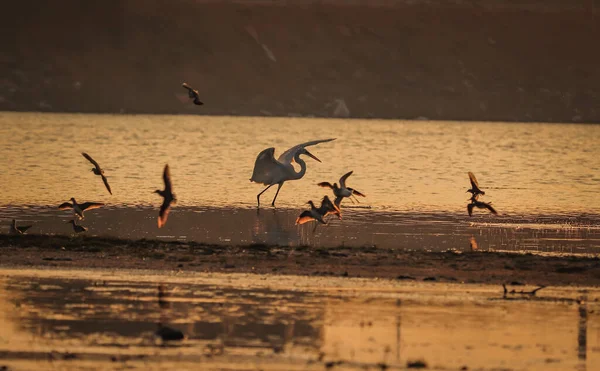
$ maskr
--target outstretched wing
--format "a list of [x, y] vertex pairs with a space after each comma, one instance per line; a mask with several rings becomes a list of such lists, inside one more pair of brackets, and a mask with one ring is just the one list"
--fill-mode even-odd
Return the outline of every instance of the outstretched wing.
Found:
[[316, 140], [300, 144], [297, 145], [289, 149], [283, 153], [279, 156], [278, 161], [283, 164], [292, 164], [293, 159], [297, 152], [305, 147], [315, 145], [320, 143], [327, 142], [335, 140], [335, 138], [330, 138], [332, 139]]
[[165, 186], [165, 193], [169, 194], [172, 193], [172, 186], [170, 172], [169, 166], [167, 163], [164, 168], [163, 175], [163, 179]]
[[496, 210], [490, 205], [492, 204], [486, 203], [485, 202], [485, 206], [492, 214], [496, 215], [498, 214]]
[[282, 164], [275, 160], [274, 155], [275, 148], [271, 147], [260, 152], [256, 159], [252, 176], [249, 181], [251, 181], [268, 185], [277, 183], [284, 175], [284, 170]]
[[197, 95], [194, 99], [193, 103], [196, 105], [202, 105], [205, 104], [201, 101], [200, 101], [198, 96]]
[[107, 178], [103, 175], [101, 175], [103, 181], [105, 186], [111, 195], [112, 195], [112, 192], [109, 184]]
[[299, 225], [307, 223], [315, 220], [312, 215], [310, 211], [303, 211], [300, 215], [296, 220], [296, 225]]
[[166, 224], [167, 220], [170, 210], [171, 201], [166, 198], [165, 198], [162, 204], [159, 212], [158, 223], [158, 228], [162, 227]]
[[90, 162], [96, 167], [96, 169], [100, 170], [100, 167], [98, 163], [90, 156], [86, 153], [82, 152], [82, 155]]
[[350, 171], [342, 176], [339, 181], [340, 183], [340, 187], [342, 188], [346, 188], [345, 182], [350, 175], [352, 175], [353, 171]]
[[63, 203], [58, 206], [58, 209], [62, 210], [71, 209], [73, 208], [73, 205], [71, 203], [67, 202]]
[[334, 188], [332, 184], [328, 182], [323, 182], [316, 184], [319, 186], [333, 189]]
[[472, 211], [474, 207], [474, 204], [472, 203], [470, 204], [468, 204], [467, 207], [468, 212], [469, 216], [472, 216]]
[[475, 189], [479, 189], [478, 183], [476, 178], [472, 172], [468, 172], [468, 173], [472, 187]]
[[79, 204], [79, 206], [82, 211], [94, 209], [104, 206], [104, 204], [102, 203], [87, 202], [85, 203]]

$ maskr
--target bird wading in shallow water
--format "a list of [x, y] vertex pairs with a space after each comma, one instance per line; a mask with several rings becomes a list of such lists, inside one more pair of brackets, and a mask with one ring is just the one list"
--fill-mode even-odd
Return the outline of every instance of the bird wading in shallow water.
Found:
[[485, 195], [485, 192], [480, 189], [476, 178], [472, 172], [468, 172], [468, 174], [470, 181], [471, 185], [471, 189], [469, 189], [465, 192], [469, 192], [473, 194], [471, 195], [474, 196]]
[[32, 227], [31, 225], [25, 226], [18, 226], [16, 225], [16, 221], [14, 218], [11, 223], [10, 232], [10, 234], [16, 235], [20, 235], [25, 233], [28, 229]]
[[352, 188], [346, 186], [346, 181], [349, 176], [353, 174], [353, 171], [350, 171], [342, 176], [339, 180], [340, 186], [337, 185], [337, 183], [332, 184], [328, 182], [323, 182], [316, 184], [322, 187], [332, 188], [333, 192], [336, 197], [334, 204], [339, 210], [340, 205], [343, 198], [347, 197], [351, 199], [352, 196], [357, 195], [362, 197], [366, 197], [364, 194]]
[[[259, 153], [256, 159], [252, 176], [250, 181], [267, 185], [267, 187], [257, 195], [257, 207], [260, 207], [260, 196], [273, 185], [278, 184], [277, 191], [271, 205], [275, 207], [275, 201], [282, 186], [285, 181], [301, 179], [304, 175], [306, 171], [306, 164], [299, 156], [306, 155], [321, 163], [321, 161], [305, 149], [305, 147], [335, 140], [335, 138], [332, 139], [316, 140], [297, 145], [289, 149], [280, 155], [276, 160], [274, 156], [275, 147], [268, 148]], [[296, 172], [291, 162], [295, 162], [300, 165], [300, 171]]]
[[76, 224], [76, 221], [73, 219], [66, 222], [72, 224], [73, 229], [76, 234], [77, 234], [88, 231], [87, 230], [87, 228], [80, 225]]
[[98, 208], [105, 205], [102, 203], [88, 202], [80, 204], [76, 202], [75, 198], [71, 198], [72, 203], [66, 202], [58, 206], [59, 210], [73, 209], [74, 214], [80, 219], [84, 219], [84, 211], [93, 209]]
[[158, 228], [162, 227], [166, 224], [172, 202], [173, 204], [177, 201], [175, 196], [172, 192], [172, 186], [169, 166], [168, 164], [164, 166], [163, 177], [165, 188], [164, 190], [155, 190], [154, 193], [156, 193], [163, 197], [163, 202], [160, 209], [159, 213], [158, 222]]
[[110, 186], [106, 177], [104, 174], [104, 171], [99, 165], [91, 156], [86, 153], [82, 152], [82, 155], [95, 166], [95, 167], [91, 169], [92, 172], [96, 175], [97, 175], [101, 176], [102, 180], [103, 181], [106, 188], [112, 196], [112, 192]]
[[186, 83], [184, 82], [182, 85], [182, 87], [188, 90], [188, 94], [189, 98], [193, 99], [193, 103], [196, 105], [203, 105], [203, 102], [199, 100], [199, 92], [191, 87]]
[[317, 221], [323, 224], [328, 224], [324, 219], [324, 217], [331, 213], [335, 214], [339, 211], [327, 196], [324, 196], [321, 202], [321, 206], [318, 208], [316, 208], [312, 200], [308, 202], [312, 209], [303, 211], [300, 215], [296, 220], [296, 225], [300, 225], [309, 222], [313, 221]]

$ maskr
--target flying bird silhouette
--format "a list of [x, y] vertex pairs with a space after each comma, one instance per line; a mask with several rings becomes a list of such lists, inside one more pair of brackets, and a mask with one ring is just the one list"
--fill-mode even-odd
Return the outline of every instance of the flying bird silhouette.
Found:
[[112, 192], [110, 186], [106, 177], [104, 174], [104, 171], [99, 165], [91, 156], [84, 152], [82, 152], [82, 155], [95, 166], [95, 167], [91, 169], [92, 172], [96, 175], [97, 175], [101, 176], [102, 180], [103, 181], [106, 188], [112, 196]]
[[32, 225], [24, 226], [17, 226], [15, 218], [14, 220], [13, 218], [10, 229], [10, 234], [18, 234], [16, 235], [24, 234], [28, 229], [32, 227]]
[[188, 90], [188, 94], [189, 98], [193, 99], [193, 103], [196, 105], [203, 105], [203, 103], [199, 98], [199, 92], [191, 87], [186, 83], [184, 82], [182, 85], [182, 87]]
[[76, 202], [75, 198], [71, 198], [72, 203], [66, 202], [58, 206], [59, 210], [73, 209], [74, 214], [80, 219], [84, 219], [84, 211], [93, 209], [98, 208], [105, 205], [102, 203], [88, 202], [80, 204]]
[[480, 189], [476, 178], [472, 172], [468, 172], [469, 178], [470, 178], [471, 188], [466, 191], [472, 193], [473, 196], [484, 195], [485, 195], [485, 192]]
[[[305, 147], [331, 141], [336, 138], [331, 139], [317, 140], [300, 144], [293, 147], [282, 153], [276, 161], [274, 155], [275, 147], [268, 148], [259, 153], [256, 159], [252, 176], [249, 181], [265, 184], [267, 187], [257, 195], [258, 208], [260, 205], [260, 196], [273, 185], [278, 184], [277, 191], [271, 205], [275, 207], [275, 201], [282, 186], [285, 181], [301, 179], [304, 175], [306, 171], [306, 164], [299, 156], [306, 155], [321, 163], [321, 161], [305, 149]], [[299, 164], [301, 168], [299, 172], [296, 172], [292, 164], [293, 161]]]
[[339, 180], [340, 186], [336, 183], [332, 184], [328, 182], [323, 182], [316, 184], [322, 187], [331, 188], [336, 198], [334, 201], [334, 205], [339, 209], [342, 200], [346, 197], [350, 198], [352, 196], [357, 195], [362, 197], [366, 197], [364, 194], [352, 188], [346, 186], [346, 181], [349, 176], [353, 174], [353, 171], [350, 171], [342, 176]]
[[166, 224], [170, 209], [172, 203], [176, 203], [176, 198], [172, 191], [172, 186], [169, 165], [168, 167], [168, 163], [164, 168], [163, 175], [163, 179], [165, 186], [165, 190], [155, 190], [154, 193], [156, 193], [163, 197], [163, 202], [160, 209], [159, 213], [158, 222], [158, 228], [162, 227]]
[[488, 209], [492, 214], [496, 215], [498, 214], [496, 210], [491, 206], [491, 202], [489, 203], [478, 201], [478, 195], [473, 195], [471, 198], [471, 203], [467, 205], [467, 208], [469, 216], [472, 216], [473, 208], [475, 208]]

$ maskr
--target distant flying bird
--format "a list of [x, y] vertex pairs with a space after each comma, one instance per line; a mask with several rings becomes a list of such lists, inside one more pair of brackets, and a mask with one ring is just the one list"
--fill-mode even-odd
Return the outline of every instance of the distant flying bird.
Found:
[[489, 203], [478, 201], [478, 196], [474, 195], [471, 198], [471, 203], [467, 205], [467, 208], [469, 216], [472, 216], [473, 207], [474, 208], [488, 209], [491, 213], [497, 215], [497, 211], [491, 206], [491, 202]]
[[[304, 175], [306, 171], [306, 163], [299, 157], [302, 155], [307, 155], [321, 163], [319, 159], [307, 151], [305, 147], [331, 141], [336, 138], [332, 139], [318, 140], [308, 142], [294, 146], [286, 151], [276, 160], [274, 156], [275, 147], [268, 148], [259, 153], [256, 159], [252, 176], [249, 181], [260, 183], [268, 186], [264, 190], [257, 195], [258, 208], [260, 205], [260, 196], [273, 185], [278, 184], [278, 188], [271, 205], [275, 207], [275, 201], [284, 181], [301, 179]], [[296, 172], [291, 161], [298, 163], [301, 168], [299, 172]]]
[[13, 218], [10, 229], [10, 234], [19, 234], [17, 235], [24, 234], [30, 227], [31, 229], [32, 225], [24, 226], [17, 226], [16, 224], [16, 220], [14, 219]]
[[107, 179], [104, 174], [104, 171], [94, 159], [86, 153], [82, 152], [82, 155], [95, 166], [95, 167], [90, 170], [96, 175], [100, 175], [103, 181], [105, 186], [112, 196], [112, 192], [107, 180]]
[[471, 189], [470, 189], [466, 191], [472, 193], [473, 196], [484, 195], [485, 195], [485, 192], [480, 189], [477, 180], [472, 172], [468, 172], [471, 184]]
[[312, 209], [303, 211], [300, 215], [296, 220], [296, 225], [300, 225], [309, 222], [313, 221], [317, 221], [323, 224], [328, 224], [323, 218], [331, 213], [336, 214], [340, 212], [326, 195], [322, 200], [320, 208], [316, 208], [312, 200], [308, 202]]
[[180, 330], [175, 329], [165, 326], [160, 323], [158, 323], [158, 328], [156, 332], [155, 331], [155, 335], [159, 337], [164, 341], [177, 341], [182, 340], [186, 337], [185, 336]]
[[59, 210], [73, 209], [74, 214], [80, 219], [84, 219], [84, 211], [98, 208], [105, 205], [102, 203], [89, 202], [78, 204], [74, 198], [71, 198], [72, 203], [66, 202], [58, 206]]
[[203, 101], [202, 103], [199, 99], [199, 92], [191, 87], [186, 83], [185, 82], [182, 84], [183, 88], [184, 88], [188, 90], [188, 96], [193, 99], [193, 103], [197, 105], [203, 105]]
[[76, 223], [75, 219], [73, 219], [66, 222], [72, 224], [74, 232], [77, 234], [88, 231], [87, 230], [87, 228], [77, 224]]
[[172, 186], [170, 172], [168, 164], [164, 168], [163, 175], [163, 179], [165, 186], [165, 190], [155, 190], [154, 193], [156, 193], [163, 197], [163, 202], [160, 209], [159, 213], [158, 222], [158, 228], [162, 227], [166, 224], [172, 202], [173, 203], [177, 201], [175, 196], [172, 192]]
[[362, 197], [366, 197], [364, 194], [352, 188], [346, 186], [346, 181], [349, 176], [353, 174], [353, 171], [350, 171], [342, 176], [339, 180], [340, 186], [338, 187], [337, 183], [332, 184], [328, 182], [323, 182], [317, 184], [322, 187], [332, 188], [333, 192], [336, 197], [334, 203], [338, 209], [340, 205], [343, 198], [352, 196], [357, 195]]

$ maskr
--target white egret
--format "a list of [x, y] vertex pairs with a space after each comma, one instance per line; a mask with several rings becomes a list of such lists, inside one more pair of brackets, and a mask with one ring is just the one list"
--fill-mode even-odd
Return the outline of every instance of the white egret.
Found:
[[[285, 181], [301, 179], [304, 175], [306, 171], [306, 163], [299, 157], [302, 155], [307, 155], [321, 163], [319, 159], [307, 151], [305, 147], [335, 140], [333, 139], [316, 140], [297, 145], [287, 150], [276, 160], [274, 156], [275, 147], [268, 148], [259, 153], [256, 159], [252, 176], [249, 181], [265, 184], [267, 187], [257, 195], [258, 208], [260, 205], [260, 196], [273, 185], [278, 184], [278, 188], [271, 205], [275, 207], [275, 201], [282, 186]], [[292, 164], [292, 160], [300, 165], [300, 171], [296, 172]]]

